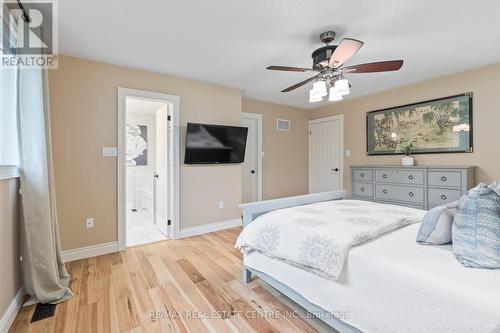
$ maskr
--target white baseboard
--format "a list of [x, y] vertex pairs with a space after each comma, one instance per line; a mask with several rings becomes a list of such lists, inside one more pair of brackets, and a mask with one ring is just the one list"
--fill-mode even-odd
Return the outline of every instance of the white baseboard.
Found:
[[242, 221], [241, 218], [240, 218], [219, 222], [208, 224], [203, 225], [195, 227], [181, 229], [178, 234], [178, 238], [185, 238], [208, 233], [222, 230], [237, 227], [242, 225]]
[[24, 295], [25, 297], [24, 287], [21, 287], [16, 294], [14, 298], [3, 315], [1, 316], [0, 321], [0, 333], [7, 333], [15, 319], [23, 303]]
[[63, 262], [68, 262], [83, 259], [102, 255], [115, 252], [118, 252], [118, 242], [111, 242], [107, 243], [96, 245], [80, 248], [64, 251], [62, 251]]
[[[119, 251], [118, 246], [118, 242], [111, 242], [108, 243], [96, 245], [75, 249], [64, 251], [62, 253], [63, 261], [68, 262], [102, 255]], [[237, 227], [242, 225], [242, 221], [241, 218], [234, 219], [220, 222], [218, 222], [199, 226], [190, 228], [181, 229], [178, 234], [178, 238], [184, 238], [227, 229]]]

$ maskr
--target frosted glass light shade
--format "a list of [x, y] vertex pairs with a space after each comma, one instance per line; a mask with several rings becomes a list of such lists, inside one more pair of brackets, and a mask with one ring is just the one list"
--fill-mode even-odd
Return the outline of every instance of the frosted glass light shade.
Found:
[[335, 88], [336, 94], [345, 95], [349, 94], [350, 92], [349, 87], [349, 83], [347, 79], [341, 79], [336, 81], [334, 86]]
[[323, 97], [315, 93], [315, 92], [312, 88], [309, 92], [309, 102], [313, 103], [316, 102], [322, 101]]
[[318, 81], [313, 83], [313, 89], [312, 87], [313, 94], [322, 97], [326, 96], [328, 94], [325, 81]]
[[333, 101], [334, 102], [339, 101], [343, 99], [343, 95], [339, 94], [336, 90], [335, 87], [331, 87], [333, 88], [330, 88], [329, 99], [329, 101]]

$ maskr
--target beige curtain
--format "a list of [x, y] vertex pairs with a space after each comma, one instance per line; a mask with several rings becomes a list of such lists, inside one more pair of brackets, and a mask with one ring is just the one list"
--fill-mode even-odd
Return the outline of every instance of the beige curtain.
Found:
[[44, 303], [56, 303], [66, 300], [73, 295], [72, 291], [68, 288], [69, 276], [62, 261], [56, 212], [51, 143], [50, 118], [48, 103], [48, 89], [47, 70], [33, 68], [33, 69], [18, 69], [18, 97], [17, 101], [19, 146], [20, 158], [23, 225], [23, 268], [26, 292], [32, 297], [29, 303], [39, 302]]

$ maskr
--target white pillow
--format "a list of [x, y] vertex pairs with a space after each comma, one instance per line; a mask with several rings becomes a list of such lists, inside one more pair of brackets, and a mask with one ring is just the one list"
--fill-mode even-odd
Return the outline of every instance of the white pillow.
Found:
[[438, 245], [447, 244], [452, 242], [452, 231], [453, 219], [454, 217], [452, 213], [449, 209], [444, 209], [437, 222], [434, 229], [429, 236], [427, 240], [428, 243]]
[[432, 209], [425, 214], [417, 236], [417, 242], [421, 244], [444, 245], [452, 242], [452, 229], [454, 214], [454, 210], [449, 209], [445, 206], [440, 206]]

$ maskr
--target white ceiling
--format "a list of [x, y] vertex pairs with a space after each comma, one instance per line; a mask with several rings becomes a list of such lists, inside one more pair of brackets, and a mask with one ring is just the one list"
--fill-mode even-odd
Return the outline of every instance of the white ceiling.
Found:
[[486, 65], [500, 62], [500, 0], [328, 0], [155, 0], [149, 1], [113, 0], [59, 1], [60, 53], [223, 85], [241, 90], [244, 97], [252, 98], [305, 108], [318, 107], [319, 103], [309, 104], [307, 94], [309, 85], [290, 93], [279, 93], [282, 89], [311, 76], [311, 73], [275, 72], [264, 70], [269, 65], [311, 66], [311, 52], [322, 45], [317, 37], [321, 31], [332, 29], [337, 32], [337, 43], [343, 36], [363, 40], [366, 44], [347, 64], [353, 64], [383, 60], [404, 59], [405, 63], [399, 72], [372, 74], [354, 74], [349, 76], [352, 86], [352, 98]]

